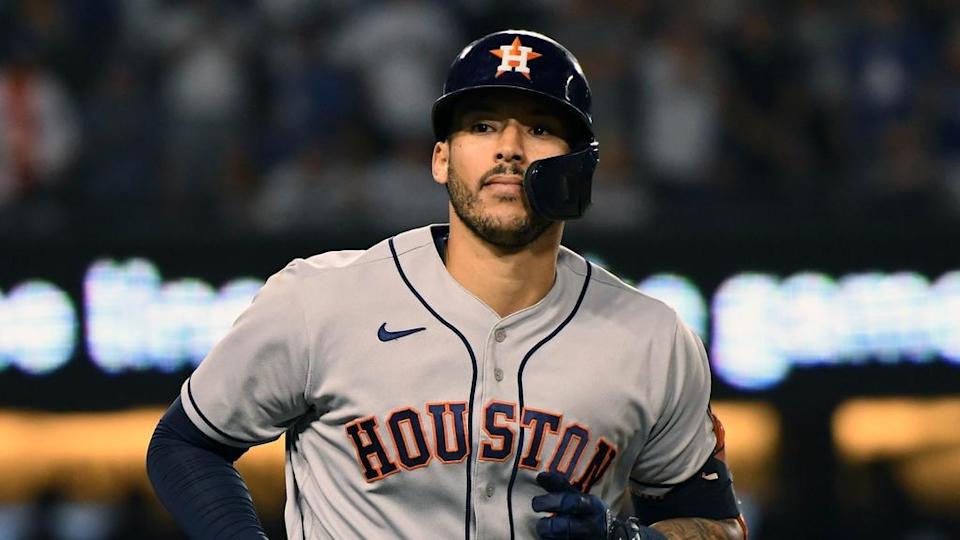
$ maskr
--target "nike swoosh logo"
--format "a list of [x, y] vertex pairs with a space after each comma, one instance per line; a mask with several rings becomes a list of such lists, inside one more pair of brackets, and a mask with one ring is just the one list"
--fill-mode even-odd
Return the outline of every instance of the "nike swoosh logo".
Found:
[[718, 473], [714, 472], [709, 474], [705, 473], [701, 473], [701, 476], [704, 480], [713, 481], [720, 479]]
[[378, 330], [378, 337], [380, 341], [385, 342], [404, 337], [417, 332], [425, 330], [425, 327], [421, 327], [393, 332], [386, 329], [386, 323], [383, 323]]

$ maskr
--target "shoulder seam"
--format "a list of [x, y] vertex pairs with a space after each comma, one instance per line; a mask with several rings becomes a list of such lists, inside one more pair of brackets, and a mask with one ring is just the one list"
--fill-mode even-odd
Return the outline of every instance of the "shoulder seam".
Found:
[[[363, 266], [390, 260], [394, 259], [393, 258], [392, 254], [388, 253], [386, 255], [361, 262], [352, 262], [343, 266], [336, 266], [316, 268], [312, 270], [318, 273], [323, 273], [340, 269], [344, 269]], [[402, 255], [423, 247], [430, 244], [417, 244], [419, 245], [412, 246], [402, 251], [398, 251], [398, 256]], [[300, 258], [298, 259], [308, 263], [310, 258], [323, 255], [326, 253], [335, 253], [333, 252], [326, 252], [306, 258]], [[303, 276], [306, 278], [310, 276]]]
[[[397, 252], [397, 257], [411, 252], [422, 248], [426, 246], [432, 246], [433, 244], [431, 241], [430, 243], [418, 244], [401, 251], [399, 249]], [[392, 255], [386, 258], [392, 259]], [[396, 247], [396, 242], [394, 242], [394, 246]]]
[[[594, 272], [591, 278], [591, 282], [596, 282], [597, 284], [613, 288], [627, 292], [650, 298], [646, 294], [634, 287], [621, 281], [621, 283], [612, 283], [605, 280], [601, 279], [599, 272]], [[574, 273], [582, 277], [586, 276], [586, 272], [572, 265], [567, 264], [566, 266]], [[608, 272], [610, 272], [602, 268], [599, 269]], [[585, 258], [581, 260], [588, 262]]]

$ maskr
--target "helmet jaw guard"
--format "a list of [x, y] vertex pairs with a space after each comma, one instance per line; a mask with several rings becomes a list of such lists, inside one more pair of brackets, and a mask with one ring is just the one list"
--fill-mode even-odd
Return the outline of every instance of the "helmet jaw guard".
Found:
[[445, 140], [450, 131], [455, 102], [481, 90], [505, 88], [532, 94], [549, 103], [559, 106], [578, 135], [571, 143], [572, 153], [533, 162], [528, 168], [524, 178], [523, 187], [533, 211], [549, 220], [564, 220], [580, 218], [590, 203], [592, 176], [599, 159], [599, 146], [593, 134], [590, 112], [591, 95], [588, 83], [576, 58], [559, 43], [539, 33], [521, 30], [508, 30], [484, 36], [469, 45], [453, 60], [440, 98], [435, 101], [432, 114], [433, 130], [437, 141]]
[[523, 187], [532, 210], [539, 215], [550, 220], [570, 220], [582, 217], [591, 202], [592, 177], [599, 160], [599, 144], [594, 140], [589, 143], [587, 147], [568, 154], [535, 161], [527, 168], [523, 181]]

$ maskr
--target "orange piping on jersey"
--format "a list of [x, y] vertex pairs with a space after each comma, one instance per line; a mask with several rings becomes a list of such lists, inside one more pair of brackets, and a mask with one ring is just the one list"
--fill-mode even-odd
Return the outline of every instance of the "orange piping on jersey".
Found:
[[716, 439], [716, 443], [713, 451], [713, 455], [722, 461], [725, 461], [725, 430], [723, 425], [719, 418], [708, 408], [708, 413], [711, 418], [713, 426], [713, 430]]

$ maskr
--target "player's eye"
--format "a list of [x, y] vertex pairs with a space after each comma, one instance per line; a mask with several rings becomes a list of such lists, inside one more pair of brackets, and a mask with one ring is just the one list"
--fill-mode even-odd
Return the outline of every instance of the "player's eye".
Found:
[[474, 133], [489, 133], [493, 131], [493, 127], [489, 124], [484, 122], [476, 122], [470, 125], [470, 131]]
[[544, 126], [535, 126], [531, 129], [531, 133], [536, 136], [546, 136], [552, 134], [552, 130]]

